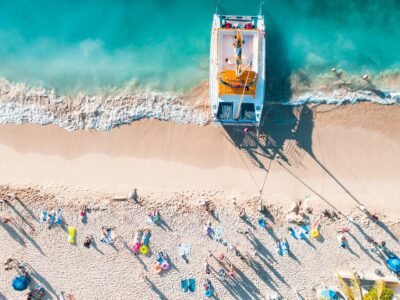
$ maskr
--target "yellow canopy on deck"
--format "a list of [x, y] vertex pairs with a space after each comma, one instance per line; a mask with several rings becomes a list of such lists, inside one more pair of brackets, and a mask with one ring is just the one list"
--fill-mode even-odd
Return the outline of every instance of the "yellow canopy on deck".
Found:
[[256, 89], [257, 73], [253, 71], [245, 71], [237, 78], [235, 70], [222, 70], [219, 75], [219, 96], [224, 95], [249, 95], [255, 97]]

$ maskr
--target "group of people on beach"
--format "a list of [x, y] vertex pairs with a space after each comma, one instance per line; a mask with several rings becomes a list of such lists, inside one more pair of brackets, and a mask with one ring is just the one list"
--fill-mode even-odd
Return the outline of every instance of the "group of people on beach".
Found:
[[49, 229], [51, 229], [55, 227], [56, 226], [61, 226], [63, 223], [62, 211], [60, 208], [56, 211], [52, 211], [42, 210], [40, 214], [40, 221], [47, 224]]
[[[205, 277], [202, 284], [205, 296], [208, 298], [215, 294], [214, 288], [209, 277], [214, 274], [221, 282], [235, 279], [239, 270], [227, 256], [231, 253], [239, 259], [249, 265], [249, 259], [238, 250], [237, 245], [223, 241], [216, 230], [219, 228], [214, 228], [211, 221], [207, 221], [204, 226], [203, 233], [206, 237], [221, 243], [227, 247], [226, 253], [222, 252], [215, 255], [209, 250], [209, 257], [204, 260], [204, 269]], [[297, 240], [307, 239], [310, 236], [318, 239], [319, 235], [321, 217], [318, 217], [312, 224], [308, 219], [308, 224], [291, 224], [288, 228], [288, 235]], [[151, 232], [150, 228], [145, 227], [143, 228], [138, 228], [134, 233], [130, 247], [131, 251], [135, 255], [141, 254], [150, 255], [149, 246]], [[258, 220], [258, 224], [260, 228], [270, 233], [275, 242], [275, 253], [280, 256], [287, 255], [291, 255], [288, 241], [286, 237], [281, 238], [277, 237], [273, 234], [273, 225], [261, 216]], [[62, 210], [60, 209], [54, 211], [41, 210], [40, 221], [48, 224], [49, 228], [63, 224]], [[156, 274], [160, 274], [169, 270], [172, 262], [166, 251], [159, 251], [155, 253], [154, 270]], [[393, 254], [388, 249], [385, 241], [378, 242], [368, 236], [371, 253], [388, 257]], [[239, 220], [241, 220], [247, 225], [244, 231], [238, 225], [238, 232], [245, 235], [248, 239], [252, 234], [251, 225], [251, 221], [244, 208], [238, 208], [238, 214]], [[115, 228], [110, 226], [102, 226], [100, 241], [106, 244], [114, 244], [117, 238], [114, 232]], [[9, 259], [5, 264], [7, 270], [16, 269], [21, 276], [30, 277], [25, 264], [23, 264], [13, 259]], [[345, 249], [349, 248], [347, 237], [350, 231], [350, 227], [342, 226], [338, 232], [338, 237], [339, 247]], [[37, 285], [27, 293], [27, 299], [42, 299], [46, 292], [43, 286]], [[149, 223], [157, 225], [160, 221], [160, 214], [159, 210], [152, 207], [147, 216]], [[204, 201], [199, 204], [209, 215], [214, 212], [210, 201]], [[93, 242], [93, 235], [85, 236], [83, 247], [89, 248]], [[370, 213], [363, 207], [359, 209], [364, 212], [373, 220], [378, 220], [378, 216]], [[87, 210], [86, 206], [80, 210], [79, 215], [82, 221], [86, 218]], [[213, 258], [218, 264], [218, 268], [214, 269], [208, 261]], [[5, 224], [12, 222], [12, 218], [6, 218], [2, 220]], [[254, 256], [258, 255], [257, 249], [254, 248]], [[65, 299], [74, 299], [70, 297]]]

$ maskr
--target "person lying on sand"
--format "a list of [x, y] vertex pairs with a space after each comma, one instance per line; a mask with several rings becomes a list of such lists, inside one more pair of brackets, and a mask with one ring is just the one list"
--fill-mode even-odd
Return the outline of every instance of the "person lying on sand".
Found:
[[4, 265], [5, 265], [5, 270], [11, 270], [18, 267], [19, 262], [17, 260], [12, 258], [8, 258]]
[[90, 236], [86, 236], [83, 244], [86, 248], [90, 248], [90, 246], [92, 242], [92, 237]]

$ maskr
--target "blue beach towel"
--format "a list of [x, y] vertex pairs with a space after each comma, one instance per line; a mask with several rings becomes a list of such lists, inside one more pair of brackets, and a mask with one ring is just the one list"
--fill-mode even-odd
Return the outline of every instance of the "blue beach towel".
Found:
[[276, 251], [277, 254], [282, 256], [283, 255], [282, 246], [280, 242], [279, 242], [277, 246]]
[[40, 222], [45, 223], [47, 219], [47, 210], [42, 210], [40, 216]]
[[293, 228], [289, 228], [289, 230], [293, 238], [294, 237], [297, 241], [298, 238], [296, 233], [294, 229]]
[[221, 227], [217, 227], [214, 232], [214, 240], [220, 242], [221, 240], [221, 235], [223, 231], [223, 228]]
[[181, 279], [181, 290], [184, 292], [188, 292], [188, 290], [189, 288], [187, 279]]
[[289, 249], [289, 245], [287, 241], [285, 241], [282, 243], [282, 247], [283, 253], [288, 255], [290, 250]]
[[196, 288], [196, 283], [194, 278], [190, 278], [189, 281], [189, 291], [191, 292], [195, 292]]

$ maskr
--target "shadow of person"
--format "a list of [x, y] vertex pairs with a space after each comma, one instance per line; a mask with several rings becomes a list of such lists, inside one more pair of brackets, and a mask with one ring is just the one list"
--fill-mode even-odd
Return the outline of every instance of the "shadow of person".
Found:
[[20, 235], [13, 227], [6, 223], [0, 222], [0, 226], [2, 226], [16, 242], [18, 242], [21, 246], [26, 247], [26, 244], [24, 240]]
[[153, 292], [157, 294], [158, 298], [161, 300], [167, 300], [167, 298], [164, 294], [150, 279], [146, 278], [145, 283], [150, 287]]

